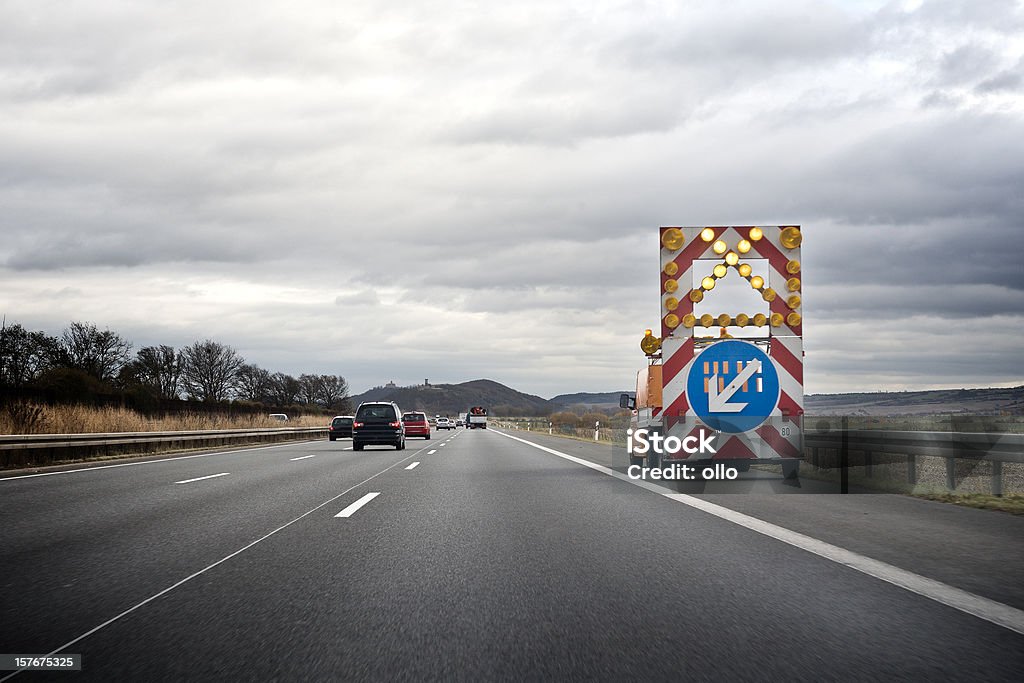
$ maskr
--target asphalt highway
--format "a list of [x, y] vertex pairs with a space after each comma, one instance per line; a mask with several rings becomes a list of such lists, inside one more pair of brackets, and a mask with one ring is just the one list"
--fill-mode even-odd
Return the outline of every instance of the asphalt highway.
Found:
[[640, 486], [600, 463], [605, 451], [579, 442], [489, 429], [435, 433], [429, 442], [411, 438], [405, 451], [373, 447], [355, 454], [348, 440], [305, 442], [0, 479], [0, 654], [81, 653], [81, 672], [21, 672], [13, 680], [624, 680], [1022, 680], [1024, 674], [1024, 596], [1018, 573], [1024, 557], [1024, 519], [1000, 513], [966, 510], [894, 496], [679, 495], [655, 485]]

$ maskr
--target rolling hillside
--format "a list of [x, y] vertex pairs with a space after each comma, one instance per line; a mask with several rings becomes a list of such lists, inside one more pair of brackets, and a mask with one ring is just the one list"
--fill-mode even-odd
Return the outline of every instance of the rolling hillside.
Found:
[[542, 397], [522, 393], [492, 380], [481, 379], [457, 384], [442, 384], [407, 387], [378, 387], [350, 398], [355, 406], [363, 401], [380, 400], [394, 401], [404, 410], [417, 410], [433, 415], [455, 415], [474, 405], [485, 405], [492, 414], [506, 416], [526, 415], [530, 416], [547, 415], [559, 407]]

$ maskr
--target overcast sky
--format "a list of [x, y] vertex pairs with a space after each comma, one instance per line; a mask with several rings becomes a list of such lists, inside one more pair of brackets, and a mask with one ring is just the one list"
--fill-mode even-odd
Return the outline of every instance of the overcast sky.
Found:
[[644, 358], [637, 346], [645, 328], [659, 326], [658, 226], [800, 224], [804, 232], [806, 390], [810, 393], [1024, 384], [1024, 6], [1001, 0], [650, 2], [183, 1], [0, 1], [0, 310], [11, 320], [55, 335], [75, 319], [114, 329], [138, 346], [215, 338], [269, 371], [343, 374], [356, 392], [381, 383], [454, 382], [486, 377], [538, 395], [628, 389]]

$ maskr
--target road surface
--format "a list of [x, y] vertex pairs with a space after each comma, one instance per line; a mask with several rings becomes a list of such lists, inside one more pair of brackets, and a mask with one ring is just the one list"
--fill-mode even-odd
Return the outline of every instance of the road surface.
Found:
[[0, 480], [0, 654], [81, 653], [80, 673], [22, 672], [13, 680], [316, 680], [349, 679], [954, 680], [1020, 681], [1024, 676], [1024, 589], [1018, 575], [1024, 559], [1024, 518], [892, 496], [685, 495], [655, 486], [639, 486], [596, 465], [607, 452], [582, 442], [490, 429], [435, 433], [432, 441], [409, 440], [405, 452], [375, 447], [355, 454], [349, 440], [308, 442], [144, 461]]

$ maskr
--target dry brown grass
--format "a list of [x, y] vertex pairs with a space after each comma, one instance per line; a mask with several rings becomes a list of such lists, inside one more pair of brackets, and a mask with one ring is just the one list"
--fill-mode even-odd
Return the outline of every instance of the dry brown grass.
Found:
[[[237, 415], [187, 413], [156, 418], [150, 418], [129, 409], [114, 407], [96, 407], [65, 405], [61, 406], [29, 405], [21, 404], [17, 410], [0, 409], [0, 434], [41, 434], [138, 432], [295, 427], [322, 427], [329, 424], [331, 417], [315, 415], [292, 416], [288, 422], [273, 421], [265, 414]], [[26, 422], [25, 415], [31, 416]]]

